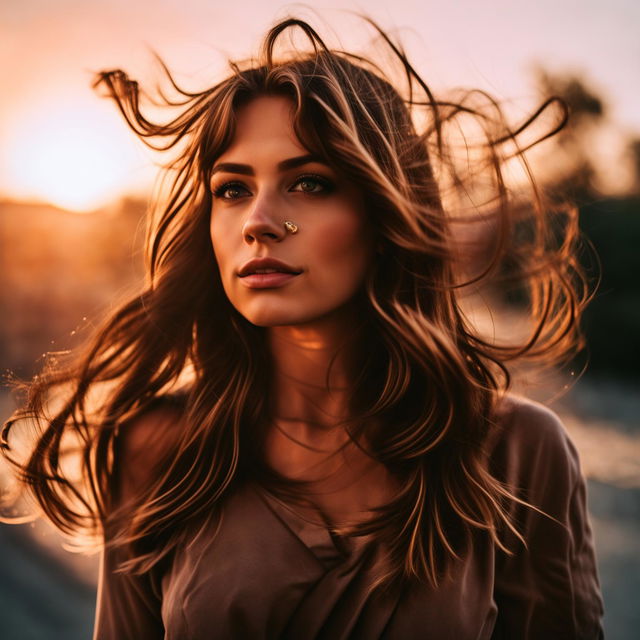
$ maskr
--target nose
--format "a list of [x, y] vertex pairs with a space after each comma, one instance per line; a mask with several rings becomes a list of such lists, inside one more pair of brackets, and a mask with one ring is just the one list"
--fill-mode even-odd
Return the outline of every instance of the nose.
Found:
[[279, 217], [277, 214], [277, 206], [273, 199], [266, 194], [261, 197], [255, 198], [254, 205], [247, 215], [242, 230], [244, 240], [249, 244], [256, 242], [278, 242], [282, 240], [286, 234], [286, 230], [283, 222], [279, 222]]

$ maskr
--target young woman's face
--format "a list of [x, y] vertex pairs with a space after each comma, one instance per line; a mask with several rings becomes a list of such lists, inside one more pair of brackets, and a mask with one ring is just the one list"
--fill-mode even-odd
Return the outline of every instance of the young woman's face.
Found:
[[[251, 323], [261, 326], [299, 325], [312, 322], [346, 308], [363, 281], [372, 256], [372, 243], [360, 192], [318, 159], [312, 157], [295, 136], [292, 123], [292, 103], [284, 97], [258, 97], [243, 107], [238, 113], [236, 135], [231, 145], [213, 165], [211, 184], [213, 199], [210, 230], [212, 242], [225, 292], [234, 307]], [[298, 228], [295, 233], [285, 227], [286, 221]]]

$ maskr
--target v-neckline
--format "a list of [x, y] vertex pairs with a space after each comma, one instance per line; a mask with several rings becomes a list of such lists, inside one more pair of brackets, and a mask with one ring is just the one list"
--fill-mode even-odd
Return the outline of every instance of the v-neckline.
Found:
[[[343, 561], [365, 544], [363, 539], [359, 538], [337, 535], [326, 521], [320, 522], [315, 521], [300, 514], [290, 505], [264, 487], [256, 485], [255, 491], [270, 510], [310, 551], [324, 567], [330, 568]], [[322, 520], [322, 514], [318, 511], [318, 518]]]

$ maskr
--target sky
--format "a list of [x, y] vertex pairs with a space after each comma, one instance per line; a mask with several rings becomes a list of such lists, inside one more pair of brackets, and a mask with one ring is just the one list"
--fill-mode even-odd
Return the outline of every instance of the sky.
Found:
[[0, 198], [38, 200], [81, 211], [102, 206], [126, 193], [147, 193], [159, 159], [142, 147], [121, 121], [113, 105], [99, 98], [90, 87], [93, 72], [120, 66], [142, 82], [155, 76], [152, 50], [158, 52], [188, 87], [208, 87], [225, 74], [226, 59], [246, 58], [255, 52], [264, 33], [277, 19], [293, 14], [308, 18], [324, 34], [332, 30], [345, 48], [366, 52], [372, 33], [349, 11], [365, 12], [400, 38], [419, 71], [438, 92], [460, 86], [485, 88], [523, 113], [535, 102], [534, 67], [539, 64], [553, 72], [580, 73], [595, 90], [606, 97], [609, 116], [620, 135], [640, 134], [640, 2], [632, 0], [371, 0], [365, 2], [315, 0], [313, 12], [307, 5], [270, 1], [152, 0], [2, 0], [0, 12]]

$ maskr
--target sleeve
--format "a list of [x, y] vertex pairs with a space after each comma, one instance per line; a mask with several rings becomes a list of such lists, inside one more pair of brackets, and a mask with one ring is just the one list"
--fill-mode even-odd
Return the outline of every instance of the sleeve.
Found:
[[496, 559], [494, 597], [499, 611], [493, 640], [519, 639], [524, 640], [597, 640], [604, 637], [601, 623], [603, 608], [597, 573], [592, 535], [587, 513], [585, 480], [581, 474], [577, 452], [556, 415], [539, 405], [523, 401], [513, 406], [505, 418], [501, 438], [491, 458], [497, 475], [506, 483], [509, 489], [531, 504], [534, 509], [513, 503], [511, 509], [515, 524], [526, 542], [526, 548], [514, 535], [504, 539], [513, 555], [499, 552]]
[[153, 640], [165, 638], [165, 634], [160, 612], [161, 603], [154, 590], [149, 576], [117, 572], [116, 570], [124, 555], [121, 549], [107, 547], [103, 550], [101, 558], [95, 622], [93, 640]]
[[[155, 568], [150, 572], [138, 575], [133, 573], [119, 571], [119, 566], [131, 556], [127, 547], [110, 545], [111, 534], [107, 530], [101, 559], [93, 640], [152, 640], [165, 638], [165, 632], [161, 614], [162, 601]], [[145, 497], [156, 476], [156, 472], [164, 453], [172, 450], [164, 425], [172, 423], [173, 413], [163, 410], [149, 413], [123, 429], [115, 444], [115, 455], [113, 497], [114, 507], [134, 509]]]

